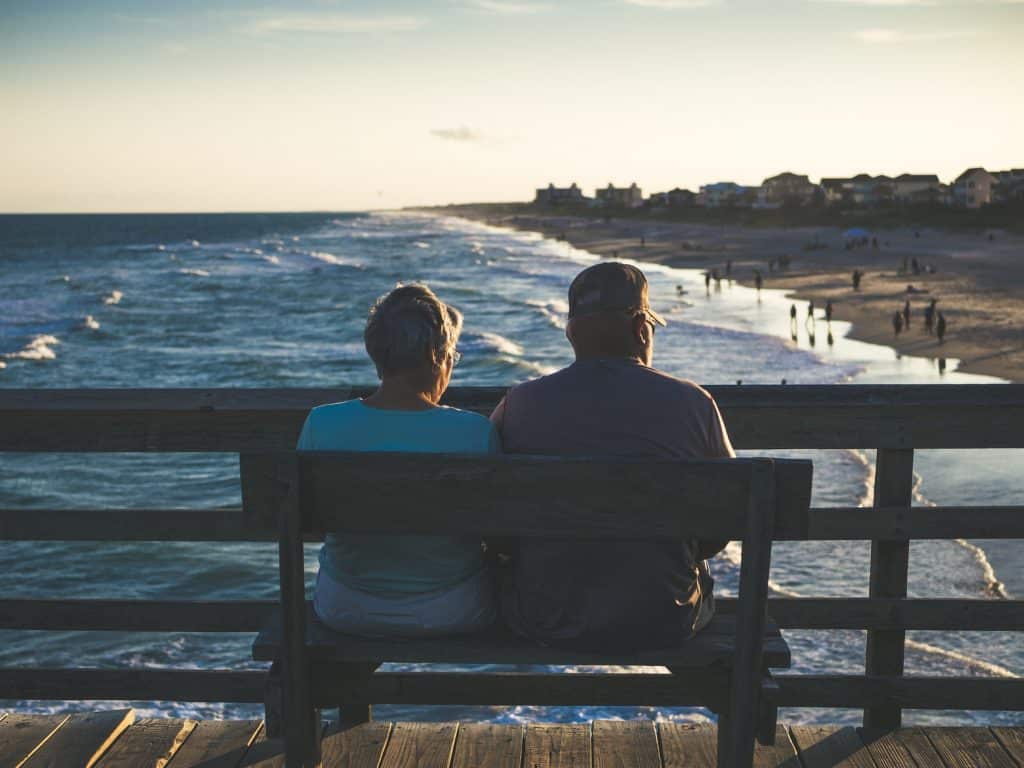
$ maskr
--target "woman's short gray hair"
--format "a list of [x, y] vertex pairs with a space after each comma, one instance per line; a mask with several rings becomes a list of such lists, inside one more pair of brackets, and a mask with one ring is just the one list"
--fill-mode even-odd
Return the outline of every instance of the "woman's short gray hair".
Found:
[[379, 298], [371, 308], [364, 334], [365, 347], [375, 365], [379, 376], [420, 368], [426, 363], [440, 364], [455, 347], [462, 328], [462, 315], [457, 309], [441, 301], [427, 285], [414, 283], [399, 286], [386, 295]]

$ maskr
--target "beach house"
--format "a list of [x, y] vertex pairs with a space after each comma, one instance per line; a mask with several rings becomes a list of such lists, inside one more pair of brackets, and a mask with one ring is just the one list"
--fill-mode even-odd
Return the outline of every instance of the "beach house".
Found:
[[822, 177], [820, 185], [824, 195], [824, 202], [828, 205], [834, 205], [852, 202], [852, 192], [853, 182], [851, 178], [845, 177]]
[[958, 176], [953, 185], [953, 199], [955, 204], [967, 208], [979, 208], [993, 202], [995, 188], [999, 183], [999, 179], [994, 175], [983, 168], [977, 167], [968, 169]]
[[581, 190], [574, 181], [569, 187], [565, 188], [555, 187], [553, 183], [549, 183], [548, 188], [537, 188], [534, 202], [537, 204], [553, 206], [568, 204], [583, 204], [586, 200]]
[[629, 187], [616, 187], [610, 183], [604, 188], [595, 189], [595, 198], [598, 204], [609, 207], [618, 207], [635, 208], [643, 205], [643, 196], [641, 190], [634, 181]]
[[725, 207], [751, 207], [757, 199], [759, 188], [755, 187], [749, 187], [726, 181], [700, 186], [700, 197], [703, 201], [703, 205], [708, 208]]
[[995, 176], [999, 183], [995, 190], [995, 199], [1000, 202], [1017, 202], [1024, 201], [1024, 169], [1012, 169], [1010, 170], [993, 172], [992, 176]]
[[762, 183], [759, 194], [759, 202], [769, 208], [775, 205], [798, 206], [811, 204], [820, 192], [820, 186], [811, 183], [807, 175], [800, 175], [790, 172], [784, 172], [775, 176], [767, 178]]
[[895, 202], [903, 204], [926, 204], [939, 202], [941, 198], [941, 186], [938, 176], [934, 174], [912, 174], [904, 173], [892, 180], [893, 193], [892, 198]]
[[647, 203], [649, 207], [662, 207], [675, 208], [692, 207], [697, 205], [697, 194], [689, 190], [676, 187], [666, 192], [653, 193], [648, 196]]

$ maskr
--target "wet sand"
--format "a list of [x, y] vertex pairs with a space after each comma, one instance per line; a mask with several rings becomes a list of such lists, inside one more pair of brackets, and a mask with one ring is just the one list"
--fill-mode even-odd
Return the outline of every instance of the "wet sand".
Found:
[[[892, 347], [903, 354], [932, 358], [959, 358], [959, 370], [1024, 382], [1024, 237], [997, 231], [990, 233], [959, 233], [928, 229], [876, 230], [877, 249], [870, 244], [847, 250], [842, 230], [834, 228], [757, 228], [657, 221], [623, 220], [543, 215], [496, 215], [484, 208], [461, 206], [438, 211], [492, 224], [563, 238], [575, 246], [610, 259], [618, 257], [719, 272], [724, 278], [730, 260], [732, 279], [753, 286], [755, 270], [761, 270], [765, 287], [791, 290], [800, 318], [806, 316], [806, 301], [813, 301], [821, 318], [827, 301], [834, 303], [833, 319], [851, 322], [851, 338]], [[944, 343], [925, 331], [924, 309], [934, 297], [947, 325]], [[893, 314], [911, 302], [910, 327], [895, 335]], [[770, 271], [769, 260], [789, 256], [789, 268]], [[852, 289], [851, 275], [856, 268], [864, 273], [859, 292]], [[922, 273], [912, 274], [912, 259], [917, 258]], [[905, 260], [908, 272], [901, 274]]]

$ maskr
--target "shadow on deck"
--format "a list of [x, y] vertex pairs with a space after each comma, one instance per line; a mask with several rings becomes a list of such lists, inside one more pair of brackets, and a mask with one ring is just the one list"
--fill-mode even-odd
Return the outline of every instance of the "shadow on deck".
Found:
[[[698, 768], [715, 765], [715, 726], [637, 721], [596, 721], [591, 724], [551, 724], [407, 723], [371, 722], [339, 733], [329, 725], [322, 740], [323, 765], [351, 768], [610, 768]], [[266, 739], [261, 721], [196, 721], [165, 718], [140, 720], [131, 709], [63, 715], [0, 715], [0, 766], [82, 768], [205, 768], [276, 767], [285, 765], [281, 743]], [[1021, 768], [1024, 764], [1024, 728], [975, 727], [907, 728], [875, 736], [851, 727], [779, 725], [775, 747], [757, 746], [754, 766], [796, 768], [848, 767], [853, 768], [900, 768], [918, 766]]]

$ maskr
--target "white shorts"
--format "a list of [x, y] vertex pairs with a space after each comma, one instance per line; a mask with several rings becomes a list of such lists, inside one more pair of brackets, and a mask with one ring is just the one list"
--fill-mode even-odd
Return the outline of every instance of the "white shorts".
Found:
[[426, 593], [392, 597], [382, 597], [354, 589], [336, 581], [321, 570], [318, 574], [314, 596], [314, 610], [319, 620], [336, 631], [370, 637], [423, 637], [474, 632], [492, 625], [497, 614], [495, 592], [490, 574], [484, 570], [449, 589]]

